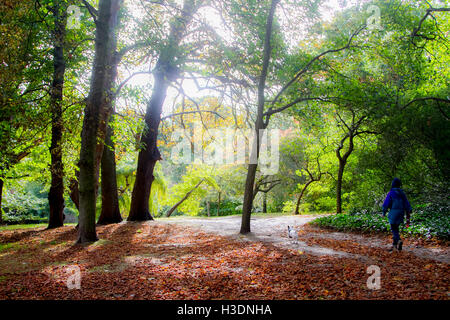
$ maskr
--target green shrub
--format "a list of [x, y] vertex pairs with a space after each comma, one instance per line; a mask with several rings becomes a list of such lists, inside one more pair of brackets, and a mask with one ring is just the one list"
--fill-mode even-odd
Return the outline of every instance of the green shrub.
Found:
[[11, 216], [7, 214], [6, 214], [3, 219], [3, 223], [8, 225], [19, 224], [32, 224], [47, 223], [49, 218], [45, 217], [39, 217], [31, 215], [23, 215], [17, 216], [13, 215]]
[[[241, 202], [232, 200], [224, 199], [220, 204], [219, 216], [223, 216], [240, 214], [242, 209], [242, 208], [239, 207], [243, 204]], [[217, 211], [218, 203], [216, 202], [210, 202], [210, 214], [211, 216], [215, 216], [217, 215]], [[208, 215], [207, 214], [206, 204], [207, 203], [203, 204], [203, 209], [201, 213], [200, 214], [204, 216]]]
[[282, 207], [282, 212], [286, 213], [290, 212], [290, 213], [294, 212], [296, 205], [294, 201], [290, 200], [284, 202], [283, 209]]
[[[408, 235], [429, 238], [437, 238], [446, 240], [450, 240], [450, 206], [444, 206], [439, 207], [435, 206], [427, 206], [427, 207], [415, 210], [411, 216], [411, 224], [409, 228], [405, 228], [405, 225], [401, 226], [400, 230], [403, 235]], [[337, 230], [346, 231], [377, 232], [383, 233], [390, 232], [390, 227], [387, 217], [383, 217], [380, 213], [374, 212], [367, 210], [346, 214], [339, 214], [317, 218], [310, 223], [316, 226], [327, 228], [332, 228]]]

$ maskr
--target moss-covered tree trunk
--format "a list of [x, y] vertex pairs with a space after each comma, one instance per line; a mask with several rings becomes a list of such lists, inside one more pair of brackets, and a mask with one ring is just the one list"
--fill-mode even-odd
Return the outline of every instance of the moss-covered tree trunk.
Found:
[[119, 9], [122, 2], [121, 0], [100, 0], [98, 14], [96, 22], [95, 55], [90, 90], [86, 105], [81, 138], [79, 190], [79, 216], [78, 243], [92, 242], [97, 240], [95, 225], [96, 201], [96, 190], [98, 174], [98, 152], [104, 152], [97, 147], [97, 140], [102, 119], [107, 119], [105, 104], [108, 94], [108, 81], [110, 69], [110, 64], [115, 53], [115, 38], [114, 34], [117, 26]]

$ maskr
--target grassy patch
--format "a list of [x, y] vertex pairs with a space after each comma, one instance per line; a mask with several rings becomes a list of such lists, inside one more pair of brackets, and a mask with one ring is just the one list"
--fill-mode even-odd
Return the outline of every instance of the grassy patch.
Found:
[[38, 228], [47, 227], [47, 224], [41, 223], [43, 224], [26, 224], [8, 225], [0, 226], [0, 231], [11, 230], [23, 229], [27, 229]]
[[[37, 224], [24, 224], [8, 225], [4, 225], [0, 226], [0, 231], [12, 230], [25, 229], [41, 228], [45, 228], [49, 225], [46, 223], [41, 223]], [[77, 224], [73, 223], [68, 223], [64, 225], [67, 226], [74, 226]]]
[[99, 240], [93, 243], [92, 245], [95, 246], [101, 246], [106, 245], [112, 243], [112, 241], [107, 239], [99, 239]]
[[122, 262], [121, 263], [107, 264], [106, 264], [95, 266], [89, 269], [89, 272], [96, 273], [96, 272], [101, 273], [107, 273], [120, 272], [126, 269], [129, 265], [128, 263]]
[[5, 244], [0, 243], [0, 252], [6, 251], [10, 249], [17, 250], [17, 249], [27, 247], [24, 245], [22, 245], [16, 242], [11, 242], [13, 243], [3, 243]]
[[108, 272], [112, 271], [113, 267], [109, 264], [103, 264], [105, 265], [96, 266], [89, 269], [89, 272]]
[[56, 248], [57, 247], [71, 246], [72, 244], [72, 242], [70, 241], [54, 240], [47, 242], [41, 240], [40, 242], [39, 240], [39, 245], [43, 247], [46, 247], [51, 250]]

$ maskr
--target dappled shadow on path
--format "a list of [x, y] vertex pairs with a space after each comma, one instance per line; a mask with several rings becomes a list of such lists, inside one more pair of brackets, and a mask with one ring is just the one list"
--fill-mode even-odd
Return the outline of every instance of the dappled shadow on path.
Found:
[[[38, 239], [25, 238], [19, 242], [20, 248], [12, 248], [0, 253], [0, 298], [5, 299], [406, 299], [410, 298], [427, 299], [445, 298], [448, 287], [448, 268], [438, 264], [428, 266], [428, 262], [408, 256], [394, 257], [388, 255], [383, 251], [364, 252], [383, 268], [382, 290], [369, 290], [366, 285], [368, 264], [350, 257], [315, 256], [294, 248], [282, 248], [267, 242], [259, 242], [258, 238], [240, 239], [210, 234], [178, 224], [174, 225], [156, 221], [145, 222], [128, 222], [98, 227], [100, 241], [86, 245], [75, 244], [76, 230], [66, 227], [42, 233]], [[80, 269], [81, 290], [69, 290], [65, 284], [68, 278], [67, 269], [70, 265]], [[27, 267], [21, 268], [5, 263], [13, 260], [18, 264], [25, 261]]]
[[43, 228], [41, 229], [35, 230], [37, 229], [25, 230], [9, 230], [3, 231], [1, 232], [0, 243], [10, 243], [19, 241], [26, 238], [34, 236], [38, 234], [47, 231], [45, 230], [47, 229]]

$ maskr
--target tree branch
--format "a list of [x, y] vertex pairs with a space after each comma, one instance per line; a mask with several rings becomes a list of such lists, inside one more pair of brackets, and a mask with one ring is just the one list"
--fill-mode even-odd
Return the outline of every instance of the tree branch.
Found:
[[334, 53], [342, 51], [352, 47], [351, 44], [355, 36], [357, 36], [366, 26], [367, 25], [363, 25], [363, 26], [355, 31], [350, 37], [346, 45], [340, 48], [336, 49], [330, 49], [321, 53], [310, 60], [292, 79], [285, 85], [283, 87], [276, 96], [274, 100], [272, 101], [272, 105], [274, 105], [279, 99], [284, 92], [285, 91], [303, 74], [307, 71], [308, 71], [311, 65], [317, 60], [326, 55], [330, 53]]
[[263, 115], [263, 116], [267, 117], [266, 120], [268, 123], [268, 118], [274, 114], [277, 113], [281, 112], [286, 109], [298, 103], [306, 101], [316, 100], [323, 101], [327, 101], [327, 99], [326, 98], [316, 97], [307, 97], [305, 98], [299, 98], [287, 104], [282, 107], [275, 109], [274, 110], [271, 106]]
[[119, 84], [114, 94], [113, 100], [114, 99], [119, 95], [119, 94], [121, 90], [126, 84], [129, 80], [131, 80], [134, 76], [142, 74], [152, 74], [152, 72], [150, 71], [140, 71], [132, 74], [127, 78]]
[[450, 8], [435, 8], [429, 7], [431, 8], [427, 9], [426, 13], [419, 22], [419, 24], [417, 28], [414, 28], [411, 34], [411, 36], [412, 38], [417, 37], [421, 37], [429, 40], [433, 40], [425, 36], [418, 34], [422, 26], [422, 25], [427, 18], [427, 17], [431, 15], [432, 12], [446, 12], [450, 11]]
[[450, 100], [448, 99], [441, 98], [437, 97], [422, 97], [420, 98], [416, 98], [412, 100], [400, 108], [402, 110], [404, 109], [410, 105], [416, 102], [423, 101], [433, 100], [434, 101], [446, 103], [450, 103]]
[[90, 14], [94, 20], [94, 22], [97, 22], [98, 12], [93, 6], [89, 4], [86, 0], [82, 0], [82, 1]]
[[161, 121], [171, 117], [174, 117], [180, 115], [196, 113], [206, 112], [208, 113], [212, 113], [218, 116], [223, 119], [225, 119], [224, 117], [217, 112], [216, 111], [204, 110], [196, 110], [192, 111], [188, 111], [180, 112], [168, 115], [161, 118]]

